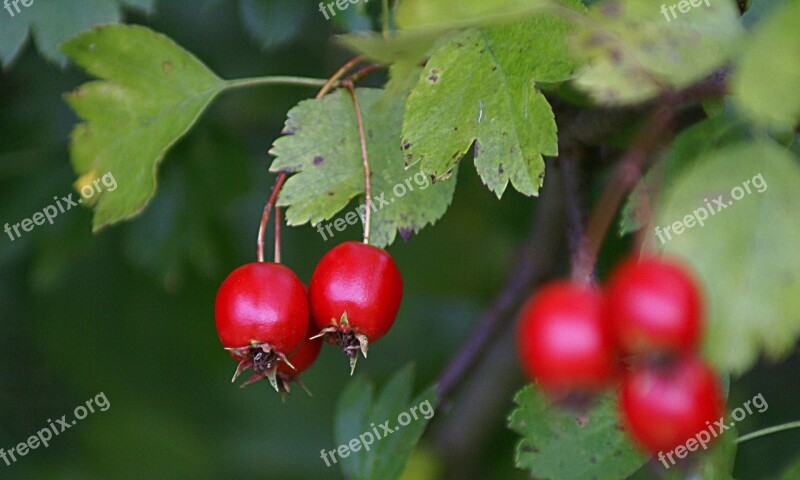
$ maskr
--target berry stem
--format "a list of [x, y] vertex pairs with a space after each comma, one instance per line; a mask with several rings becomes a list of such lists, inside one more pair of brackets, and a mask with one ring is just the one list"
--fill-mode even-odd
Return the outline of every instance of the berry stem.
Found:
[[363, 120], [361, 110], [353, 84], [351, 80], [348, 79], [342, 82], [342, 86], [346, 88], [351, 97], [355, 111], [359, 136], [362, 158], [365, 180], [365, 202], [366, 208], [364, 226], [363, 244], [364, 243], [369, 245], [371, 208], [371, 184], [370, 171]]
[[322, 87], [314, 99], [320, 99], [332, 88], [337, 81], [351, 69], [366, 58], [365, 55], [359, 55], [347, 62], [334, 73]]
[[[350, 60], [333, 74], [327, 81], [316, 79], [307, 79], [299, 77], [261, 77], [227, 81], [228, 88], [237, 88], [265, 84], [285, 83], [314, 86], [321, 85], [321, 88], [314, 98], [319, 99], [329, 92], [336, 82], [354, 66], [361, 62], [365, 57], [361, 55]], [[276, 178], [272, 188], [271, 194], [263, 210], [257, 238], [257, 257], [259, 262], [264, 262], [264, 249], [266, 226], [268, 222], [272, 208], [287, 176], [287, 172], [280, 172]], [[280, 207], [276, 207], [275, 230], [275, 244], [274, 257], [275, 263], [281, 263], [281, 244]], [[354, 73], [351, 80], [365, 76], [381, 67], [381, 64], [371, 64]]]
[[274, 263], [281, 263], [281, 209], [279, 206], [275, 206], [274, 234]]
[[783, 424], [775, 426], [770, 427], [760, 430], [741, 436], [737, 440], [737, 444], [743, 443], [748, 441], [754, 439], [783, 431], [789, 430], [791, 429], [800, 428], [800, 421], [794, 421]]
[[[281, 172], [277, 177], [275, 183], [272, 188], [271, 194], [263, 210], [257, 238], [257, 257], [259, 262], [264, 262], [264, 253], [265, 233], [271, 210], [276, 201], [279, 192], [287, 176], [286, 172]], [[275, 241], [276, 255], [275, 262], [280, 264], [280, 259], [279, 246], [280, 242], [279, 237], [279, 228], [278, 224], [280, 219], [276, 217], [276, 236]]]

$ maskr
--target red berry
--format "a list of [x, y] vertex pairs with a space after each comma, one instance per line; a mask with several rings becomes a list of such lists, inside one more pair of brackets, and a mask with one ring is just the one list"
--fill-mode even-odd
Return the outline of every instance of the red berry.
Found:
[[612, 326], [619, 345], [625, 353], [634, 354], [650, 352], [655, 353], [689, 352], [696, 349], [702, 334], [702, 299], [697, 283], [687, 269], [673, 260], [651, 257], [639, 259], [631, 257], [620, 264], [612, 274], [607, 289], [607, 300], [606, 317]]
[[552, 283], [542, 288], [527, 302], [521, 314], [517, 340], [522, 367], [531, 379], [536, 381], [547, 392], [558, 397], [576, 393], [580, 394], [596, 392], [609, 384], [617, 372], [618, 363], [608, 327], [601, 322], [602, 300], [598, 290], [588, 285], [561, 281]]
[[334, 247], [321, 258], [311, 277], [309, 292], [312, 318], [316, 325], [332, 343], [338, 344], [351, 359], [353, 369], [359, 349], [366, 356], [368, 344], [376, 341], [386, 334], [394, 322], [401, 302], [403, 287], [402, 277], [393, 259], [385, 250], [358, 242], [348, 241]]
[[286, 362], [279, 362], [277, 371], [278, 381], [280, 390], [290, 392], [290, 383], [293, 381], [299, 384], [304, 390], [308, 391], [300, 380], [299, 375], [308, 369], [316, 360], [319, 355], [322, 344], [322, 338], [309, 339], [316, 334], [316, 328], [306, 333], [307, 339], [303, 341], [299, 348], [288, 357], [288, 359], [292, 366], [291, 368]]
[[223, 282], [217, 293], [215, 309], [216, 325], [219, 337], [223, 345], [240, 363], [233, 380], [247, 368], [252, 368], [255, 372], [247, 384], [266, 376], [277, 390], [275, 379], [277, 365], [298, 347], [304, 339], [309, 325], [309, 313], [308, 302], [303, 285], [294, 273], [284, 265], [260, 262], [247, 264], [236, 269]]
[[723, 415], [723, 398], [718, 379], [712, 370], [700, 359], [693, 356], [686, 356], [667, 365], [647, 364], [636, 367], [624, 376], [620, 397], [621, 415], [631, 435], [643, 448], [652, 453], [669, 451], [708, 428], [707, 422], [714, 422]]

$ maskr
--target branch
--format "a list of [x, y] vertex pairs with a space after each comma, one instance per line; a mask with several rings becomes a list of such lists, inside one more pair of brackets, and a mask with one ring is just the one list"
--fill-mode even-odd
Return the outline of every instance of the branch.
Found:
[[437, 396], [441, 405], [468, 376], [491, 343], [507, 324], [515, 318], [516, 309], [523, 299], [530, 293], [531, 285], [549, 275], [558, 256], [557, 251], [562, 244], [561, 236], [556, 233], [563, 230], [553, 225], [562, 222], [562, 200], [558, 182], [549, 182], [538, 201], [529, 236], [518, 250], [512, 263], [516, 267], [508, 274], [503, 286], [489, 307], [481, 316], [476, 327], [440, 376], [438, 382]]
[[641, 176], [645, 161], [653, 149], [657, 147], [664, 132], [674, 117], [675, 111], [673, 103], [665, 102], [664, 106], [657, 107], [648, 120], [623, 157], [618, 163], [610, 181], [604, 190], [593, 211], [578, 256], [578, 262], [573, 272], [573, 278], [578, 281], [591, 281], [598, 253], [610, 225], [622, 201]]

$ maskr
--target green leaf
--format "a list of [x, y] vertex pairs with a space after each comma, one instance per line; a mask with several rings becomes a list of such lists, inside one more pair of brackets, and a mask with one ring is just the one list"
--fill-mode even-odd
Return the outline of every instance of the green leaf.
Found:
[[[620, 235], [631, 233], [643, 227], [646, 221], [646, 206], [655, 200], [658, 193], [669, 187], [677, 174], [703, 154], [716, 150], [723, 146], [738, 142], [748, 137], [748, 133], [744, 126], [736, 120], [726, 116], [718, 116], [701, 121], [686, 129], [677, 136], [665, 158], [655, 164], [633, 190], [622, 210], [620, 226]], [[656, 204], [649, 208], [656, 209]]]
[[800, 83], [800, 3], [795, 1], [775, 9], [761, 22], [757, 25], [752, 36], [744, 45], [744, 51], [732, 80], [732, 89], [735, 99], [742, 110], [758, 122], [774, 127], [793, 128], [800, 118], [800, 97], [796, 94]]
[[[663, 480], [709, 479], [718, 480], [734, 480], [732, 475], [737, 449], [737, 433], [735, 427], [731, 427], [704, 449], [701, 443], [695, 441], [691, 446], [697, 450], [688, 452], [684, 459], [678, 458], [673, 452], [671, 461], [667, 451], [660, 456], [656, 454], [651, 462], [640, 469], [628, 480], [649, 480], [656, 478]], [[658, 471], [657, 477], [654, 477], [654, 471]], [[705, 432], [711, 437], [711, 433]]]
[[474, 144], [475, 165], [485, 184], [500, 198], [509, 182], [520, 192], [527, 195], [537, 195], [544, 173], [543, 155], [556, 155], [558, 151], [555, 119], [549, 104], [537, 87], [535, 82], [558, 82], [568, 78], [576, 66], [569, 55], [565, 40], [572, 27], [567, 21], [553, 13], [541, 13], [526, 21], [483, 30], [468, 30], [454, 37], [432, 55], [408, 99], [403, 124], [403, 142], [407, 166], [421, 162], [421, 169], [437, 178], [446, 178], [451, 170]]
[[528, 470], [531, 476], [543, 480], [570, 480], [603, 478], [625, 479], [647, 461], [629, 442], [626, 435], [619, 426], [613, 396], [606, 395], [584, 415], [579, 415], [552, 405], [539, 390], [529, 385], [518, 392], [515, 397], [516, 408], [509, 417], [509, 427], [523, 437], [517, 445], [515, 459], [517, 467]]
[[264, 48], [269, 48], [277, 46], [288, 41], [297, 35], [309, 13], [316, 10], [313, 2], [297, 0], [241, 0], [239, 4], [240, 15], [243, 23], [247, 30], [260, 44]]
[[[800, 209], [800, 167], [791, 153], [769, 141], [741, 143], [706, 154], [681, 174], [667, 190], [655, 223], [661, 231], [655, 243], [669, 253], [686, 258], [696, 271], [707, 291], [708, 318], [704, 350], [721, 372], [741, 373], [755, 363], [762, 352], [774, 360], [790, 353], [800, 333], [800, 251], [796, 247], [796, 240], [800, 235], [800, 221], [797, 214]], [[697, 220], [705, 215], [702, 224]], [[663, 230], [671, 228], [669, 235]]]
[[[336, 457], [345, 476], [352, 480], [394, 480], [399, 478], [436, 407], [435, 388], [431, 386], [416, 398], [411, 399], [413, 369], [409, 364], [394, 375], [374, 400], [374, 386], [359, 376], [342, 393], [338, 402], [335, 423], [335, 441], [341, 446], [348, 446], [343, 457], [337, 453]], [[388, 427], [392, 433], [387, 432], [381, 425]]]
[[521, 15], [554, 4], [549, 0], [463, 0], [456, 2], [449, 0], [403, 0], [398, 6], [396, 18], [397, 24], [403, 29], [437, 26], [467, 26], [479, 24], [484, 24], [489, 21]]
[[141, 26], [113, 25], [94, 29], [84, 33], [64, 44], [63, 49], [73, 61], [101, 80], [84, 84], [66, 97], [69, 104], [86, 123], [78, 124], [71, 134], [71, 157], [73, 166], [80, 177], [78, 186], [110, 172], [120, 186], [113, 192], [105, 192], [97, 197], [93, 225], [95, 231], [105, 226], [134, 216], [142, 210], [155, 193], [157, 166], [169, 148], [188, 131], [211, 100], [225, 87], [225, 83], [198, 60], [168, 38]]
[[[276, 157], [270, 168], [273, 172], [283, 171], [298, 172], [286, 181], [277, 204], [288, 207], [285, 218], [290, 225], [313, 224], [329, 219], [347, 206], [351, 199], [364, 194], [365, 186], [359, 137], [353, 104], [347, 92], [340, 90], [319, 100], [304, 100], [289, 112], [283, 136], [276, 141], [270, 153]], [[372, 180], [372, 211], [371, 244], [385, 247], [393, 242], [398, 232], [406, 236], [417, 232], [426, 225], [434, 222], [443, 215], [451, 201], [455, 186], [455, 179], [434, 184], [422, 172], [404, 169], [402, 152], [400, 148], [400, 130], [405, 95], [386, 95], [381, 89], [356, 89], [363, 115]], [[354, 206], [341, 221], [353, 224], [358, 207]], [[364, 204], [360, 197], [358, 205]]]
[[782, 474], [779, 478], [782, 480], [795, 480], [800, 477], [800, 458], [797, 458]]
[[30, 30], [35, 38], [38, 50], [47, 59], [62, 66], [66, 64], [66, 58], [58, 49], [59, 44], [71, 37], [98, 24], [118, 23], [121, 19], [120, 4], [150, 13], [154, 9], [153, 0], [61, 0], [45, 2], [36, 2], [27, 7], [18, 4], [20, 9], [18, 14], [12, 5], [13, 18], [5, 8], [0, 15], [0, 64], [9, 65], [20, 53]]
[[733, 472], [736, 458], [738, 433], [735, 427], [730, 426], [718, 440], [712, 445], [707, 453], [701, 453], [702, 457], [702, 461], [698, 470], [699, 477], [704, 479], [733, 480]]
[[586, 64], [575, 80], [577, 86], [588, 93], [598, 102], [609, 104], [624, 104], [642, 102], [655, 96], [667, 87], [680, 88], [702, 79], [727, 60], [742, 30], [738, 19], [739, 13], [733, 1], [711, 1], [707, 7], [706, 2], [684, 14], [675, 10], [676, 19], [668, 11], [666, 15], [661, 10], [662, 1], [612, 0], [592, 5], [586, 18], [581, 20], [582, 28], [578, 29], [572, 43], [576, 54], [585, 59]]
[[406, 61], [410, 63], [420, 63], [428, 56], [443, 34], [437, 30], [419, 30], [409, 31], [401, 30], [392, 33], [390, 37], [386, 40], [381, 33], [355, 33], [339, 35], [334, 38], [340, 44], [364, 55], [373, 60], [383, 63], [392, 63], [400, 61]]

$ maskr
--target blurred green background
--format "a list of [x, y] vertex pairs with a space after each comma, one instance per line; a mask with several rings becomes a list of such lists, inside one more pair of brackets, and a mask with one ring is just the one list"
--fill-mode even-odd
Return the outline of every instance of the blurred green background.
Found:
[[[265, 87], [226, 94], [216, 101], [186, 138], [168, 153], [159, 175], [159, 191], [143, 215], [92, 236], [88, 209], [74, 209], [12, 242], [5, 234], [0, 240], [0, 447], [9, 449], [90, 398], [105, 392], [112, 408], [92, 415], [9, 467], [0, 462], [0, 478], [222, 478], [341, 479], [336, 467], [326, 468], [318, 452], [335, 447], [332, 430], [335, 401], [348, 380], [346, 360], [330, 346], [303, 379], [315, 395], [311, 399], [298, 389], [284, 405], [264, 381], [243, 390], [228, 382], [236, 364], [221, 349], [214, 327], [213, 306], [217, 286], [234, 267], [255, 260], [255, 241], [261, 209], [272, 184], [266, 152], [281, 130], [287, 111], [300, 100], [314, 95], [313, 89]], [[416, 366], [418, 390], [434, 381], [470, 331], [513, 265], [515, 248], [525, 240], [536, 202], [509, 191], [500, 203], [482, 184], [470, 167], [461, 170], [453, 206], [437, 225], [389, 248], [404, 275], [407, 292], [393, 332], [372, 348], [369, 360], [359, 362], [359, 371], [381, 384], [400, 367], [412, 361]], [[352, 55], [330, 43], [331, 33], [369, 28], [376, 20], [380, 2], [370, 2], [366, 12], [353, 8], [334, 21], [326, 21], [313, 2], [177, 1], [159, 1], [153, 14], [125, 11], [125, 21], [144, 24], [171, 37], [225, 78], [284, 73], [325, 78]], [[0, 74], [0, 224], [18, 222], [72, 191], [73, 174], [67, 152], [69, 133], [77, 120], [60, 97], [88, 79], [72, 66], [61, 68], [41, 58], [30, 41], [21, 55]], [[513, 464], [514, 435], [504, 427], [513, 392], [525, 383], [515, 364], [512, 340], [507, 331], [492, 348], [487, 361], [452, 404], [438, 411], [406, 478], [526, 478]], [[763, 392], [770, 410], [746, 419], [739, 433], [798, 418], [800, 371], [795, 357], [778, 366], [765, 366], [733, 382], [731, 407]], [[800, 452], [800, 431], [750, 442], [738, 451], [736, 478], [770, 478]], [[354, 227], [326, 242], [310, 227], [284, 230], [283, 259], [307, 282], [318, 258], [336, 242], [360, 236]], [[606, 266], [623, 246], [612, 239], [602, 263]], [[365, 83], [380, 86], [381, 73]], [[568, 266], [565, 258], [558, 262], [562, 273]]]

